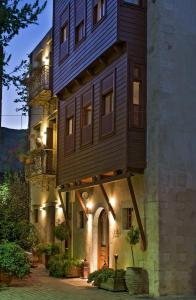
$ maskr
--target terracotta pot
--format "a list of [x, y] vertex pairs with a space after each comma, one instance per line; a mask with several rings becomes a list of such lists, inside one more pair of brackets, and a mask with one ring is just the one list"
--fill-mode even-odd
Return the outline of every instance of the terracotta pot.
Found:
[[69, 271], [69, 272], [66, 277], [69, 278], [76, 278], [81, 276], [81, 268], [76, 266], [72, 266]]
[[14, 277], [9, 274], [5, 272], [0, 271], [0, 285], [8, 285], [9, 286], [13, 278]]
[[147, 294], [148, 292], [148, 287], [147, 272], [142, 268], [134, 267], [130, 267], [126, 269], [125, 279], [126, 285], [129, 292], [129, 294], [133, 295], [136, 294]]

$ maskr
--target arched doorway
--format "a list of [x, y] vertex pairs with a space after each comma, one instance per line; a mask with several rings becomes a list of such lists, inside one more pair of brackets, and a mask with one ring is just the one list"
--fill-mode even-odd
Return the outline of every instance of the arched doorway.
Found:
[[104, 210], [101, 211], [98, 221], [98, 269], [100, 269], [104, 266], [109, 266], [109, 222], [107, 212]]

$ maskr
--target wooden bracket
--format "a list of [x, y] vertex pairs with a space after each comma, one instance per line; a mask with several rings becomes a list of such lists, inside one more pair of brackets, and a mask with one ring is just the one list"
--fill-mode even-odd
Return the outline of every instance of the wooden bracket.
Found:
[[85, 214], [87, 221], [88, 219], [88, 211], [85, 205], [83, 200], [79, 191], [76, 191], [77, 198], [79, 202], [79, 203], [83, 210]]
[[62, 197], [61, 190], [58, 190], [58, 193], [61, 204], [63, 211], [64, 216], [66, 224], [68, 224], [68, 217], [64, 202]]
[[129, 185], [129, 190], [131, 195], [133, 206], [135, 213], [137, 221], [141, 236], [143, 246], [143, 250], [145, 251], [147, 247], [145, 234], [141, 220], [141, 219], [137, 203], [135, 194], [131, 180], [131, 178], [129, 177], [127, 177], [128, 187]]
[[103, 185], [104, 184], [99, 184], [100, 187], [104, 196], [106, 202], [109, 208], [109, 212], [110, 210], [112, 214], [114, 219], [116, 219], [116, 216], [112, 206], [110, 203], [108, 196]]

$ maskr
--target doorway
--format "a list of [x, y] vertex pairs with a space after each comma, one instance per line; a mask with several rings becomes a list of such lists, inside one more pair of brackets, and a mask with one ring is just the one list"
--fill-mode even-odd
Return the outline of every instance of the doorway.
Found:
[[108, 267], [109, 267], [109, 222], [107, 212], [104, 210], [103, 209], [99, 217], [98, 224], [98, 269], [100, 269], [105, 266]]

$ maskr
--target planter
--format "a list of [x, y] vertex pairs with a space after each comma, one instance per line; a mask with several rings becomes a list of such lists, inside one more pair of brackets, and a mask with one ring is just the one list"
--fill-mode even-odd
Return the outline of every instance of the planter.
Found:
[[2, 272], [0, 270], [0, 285], [5, 285], [9, 286], [13, 278], [14, 277], [9, 274], [4, 272]]
[[142, 268], [133, 267], [129, 267], [126, 271], [125, 278], [126, 285], [129, 292], [129, 294], [133, 295], [138, 294], [148, 294], [148, 279], [147, 272]]
[[71, 266], [67, 275], [66, 274], [66, 278], [76, 278], [81, 277], [81, 268], [76, 266]]
[[102, 282], [100, 285], [100, 288], [103, 289], [115, 292], [122, 292], [127, 290], [125, 280], [124, 278], [108, 278], [106, 282]]

